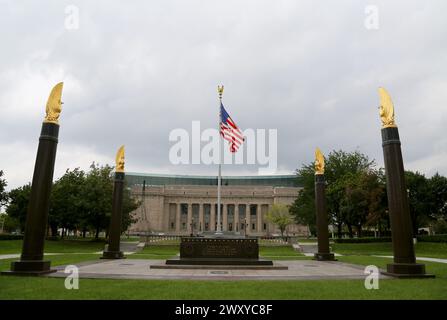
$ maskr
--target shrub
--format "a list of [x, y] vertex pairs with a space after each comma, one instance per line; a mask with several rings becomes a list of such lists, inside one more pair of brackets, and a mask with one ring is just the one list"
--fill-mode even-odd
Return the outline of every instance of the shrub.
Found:
[[436, 242], [447, 243], [447, 234], [444, 234], [440, 235], [431, 235], [417, 236], [417, 240], [421, 242]]
[[23, 235], [4, 234], [0, 234], [0, 240], [21, 240], [23, 239]]
[[385, 242], [391, 242], [391, 237], [381, 237], [377, 238], [373, 237], [366, 237], [364, 238], [351, 238], [333, 239], [334, 243], [366, 243]]

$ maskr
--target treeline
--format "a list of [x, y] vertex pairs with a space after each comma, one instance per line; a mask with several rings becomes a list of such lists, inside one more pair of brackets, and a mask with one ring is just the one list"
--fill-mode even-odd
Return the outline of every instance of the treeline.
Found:
[[[67, 169], [64, 175], [53, 183], [50, 200], [50, 206], [48, 223], [49, 229], [49, 235], [64, 237], [70, 231], [80, 232], [85, 237], [87, 232], [94, 235], [97, 240], [100, 232], [108, 230], [112, 207], [113, 179], [113, 167], [107, 165], [103, 166], [93, 163], [87, 173], [78, 168], [71, 170]], [[2, 203], [6, 208], [6, 215], [3, 222], [4, 230], [11, 231], [18, 229], [24, 230], [31, 189], [31, 183], [5, 192], [6, 181], [2, 178], [3, 172], [0, 171], [0, 194]], [[123, 233], [135, 220], [130, 213], [139, 207], [139, 202], [132, 198], [128, 188], [124, 188], [123, 201], [123, 212], [122, 229]]]
[[[385, 174], [383, 168], [377, 168], [376, 163], [365, 155], [357, 151], [351, 153], [333, 150], [325, 159], [326, 196], [329, 221], [336, 229], [337, 238], [341, 238], [346, 232], [351, 238], [355, 235], [361, 237], [365, 230], [376, 230], [380, 235], [389, 234], [390, 224], [388, 212]], [[430, 226], [437, 233], [447, 233], [447, 178], [438, 174], [428, 178], [417, 172], [406, 171], [405, 175], [414, 235], [418, 235], [418, 229]], [[315, 213], [314, 164], [310, 163], [297, 170], [298, 179], [303, 187], [296, 200], [290, 208], [290, 212], [294, 216], [297, 223], [308, 225], [314, 235], [316, 220]]]

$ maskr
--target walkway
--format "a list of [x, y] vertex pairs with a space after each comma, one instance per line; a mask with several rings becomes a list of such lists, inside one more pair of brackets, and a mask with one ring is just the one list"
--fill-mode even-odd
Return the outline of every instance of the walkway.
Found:
[[[364, 280], [365, 276], [363, 267], [356, 265], [332, 261], [326, 262], [307, 260], [279, 261], [274, 263], [283, 266], [287, 266], [289, 270], [235, 270], [230, 268], [229, 270], [215, 269], [211, 266], [206, 269], [151, 269], [150, 265], [162, 265], [166, 262], [162, 260], [130, 259], [126, 260], [104, 260], [87, 263], [78, 264], [80, 278], [124, 279], [163, 279], [206, 280], [309, 280], [332, 279], [360, 279]], [[66, 277], [63, 266], [60, 266], [57, 273], [49, 274], [48, 277]], [[386, 277], [381, 275], [382, 279]]]
[[[444, 263], [447, 264], [447, 259], [436, 258], [424, 257], [416, 257], [416, 260], [432, 262]], [[375, 257], [388, 258], [395, 258], [392, 256], [387, 256], [375, 255], [371, 255]]]

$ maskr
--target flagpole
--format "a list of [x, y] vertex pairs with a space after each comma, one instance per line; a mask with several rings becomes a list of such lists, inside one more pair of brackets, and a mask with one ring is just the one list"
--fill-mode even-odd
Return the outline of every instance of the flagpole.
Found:
[[223, 85], [219, 86], [218, 85], [219, 103], [218, 123], [219, 143], [219, 154], [218, 175], [218, 189], [217, 210], [217, 227], [216, 234], [222, 234], [221, 225], [221, 160], [222, 156], [221, 139], [220, 129], [221, 121], [221, 112], [222, 98], [224, 87]]

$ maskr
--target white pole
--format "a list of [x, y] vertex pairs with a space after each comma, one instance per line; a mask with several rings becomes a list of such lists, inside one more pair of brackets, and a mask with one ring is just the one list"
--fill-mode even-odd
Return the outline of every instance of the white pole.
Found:
[[222, 150], [221, 145], [220, 125], [221, 121], [221, 112], [222, 96], [224, 87], [223, 86], [218, 86], [219, 100], [219, 107], [218, 120], [219, 146], [219, 155], [218, 176], [218, 192], [217, 211], [217, 234], [221, 234], [221, 157]]

